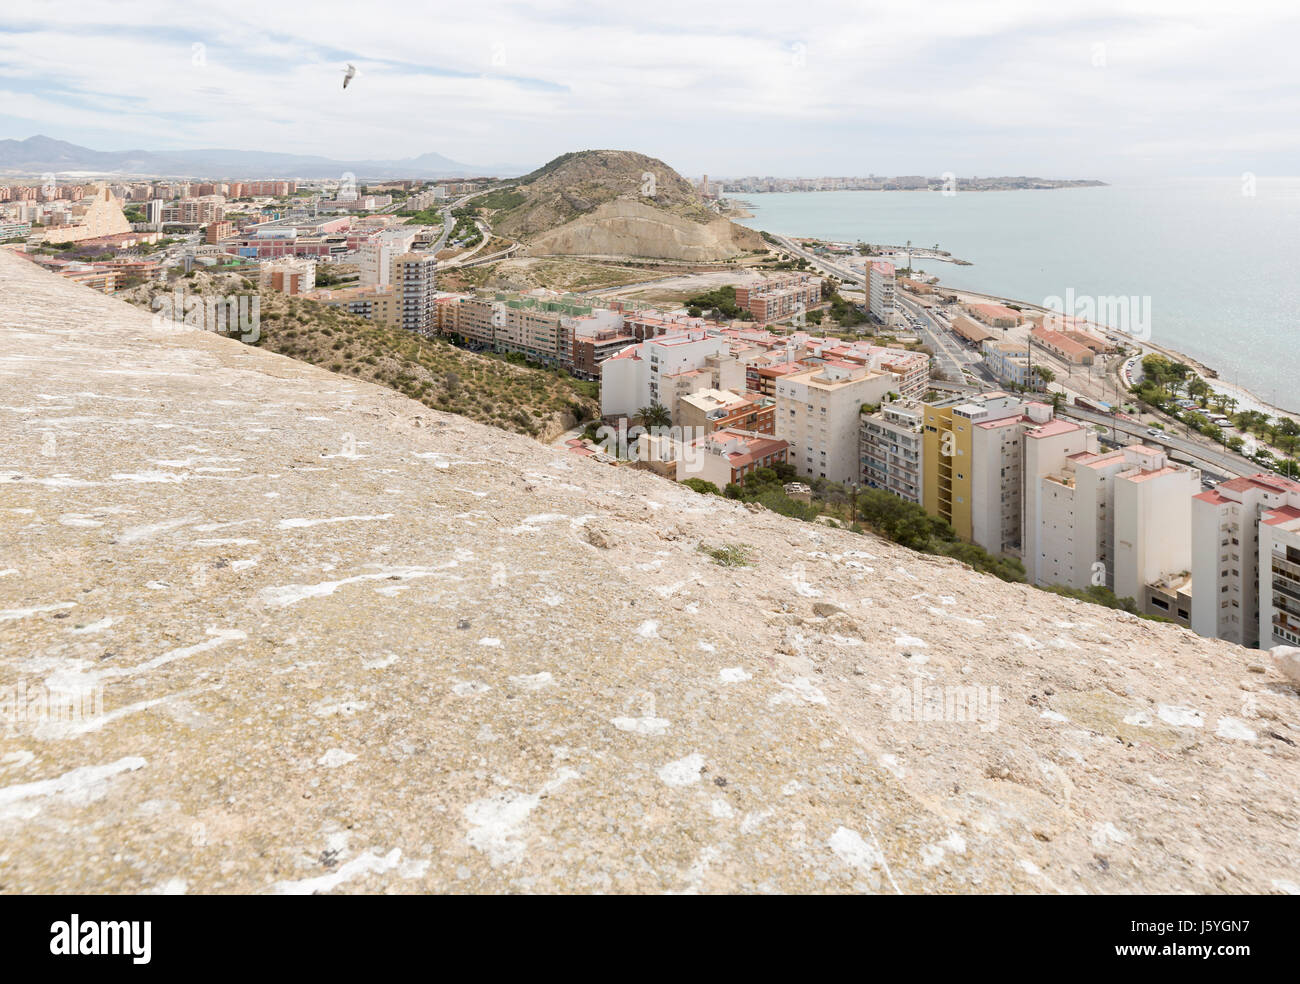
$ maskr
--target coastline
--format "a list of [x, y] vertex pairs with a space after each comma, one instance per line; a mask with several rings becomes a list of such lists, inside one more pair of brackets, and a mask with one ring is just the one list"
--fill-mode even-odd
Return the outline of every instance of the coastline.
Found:
[[[859, 241], [940, 247], [975, 263], [972, 267], [943, 265], [937, 259], [916, 259], [912, 267], [940, 277], [945, 290], [963, 289], [1038, 302], [1073, 291], [1094, 301], [1093, 310], [1077, 307], [1074, 312], [1148, 338], [1199, 370], [1217, 389], [1248, 390], [1250, 399], [1289, 419], [1300, 410], [1300, 395], [1293, 383], [1300, 370], [1300, 350], [1286, 342], [1294, 337], [1294, 312], [1300, 303], [1300, 285], [1282, 257], [1300, 253], [1300, 178], [1281, 181], [1270, 191], [1268, 207], [1241, 198], [1239, 188], [1221, 178], [1163, 184], [1137, 182], [1104, 188], [1064, 189], [1056, 195], [958, 195], [950, 199], [929, 195], [874, 196], [856, 192], [814, 194], [756, 194], [744, 196], [757, 216], [742, 223], [783, 237], [820, 239], [852, 244]], [[1221, 230], [1211, 249], [1206, 235], [1185, 235], [1188, 224]], [[1252, 260], [1257, 244], [1265, 242], [1278, 247]], [[1127, 322], [1121, 313], [1106, 311], [1116, 302], [1127, 304]], [[827, 256], [832, 265], [843, 265], [843, 256]]]
[[[1287, 417], [1300, 422], [1300, 413], [1273, 405], [1244, 386], [1226, 381], [1216, 369], [1171, 347], [1153, 342], [1137, 339], [1127, 333], [1092, 323], [1092, 327], [1110, 338], [1139, 348], [1144, 355], [1154, 353], [1186, 364], [1215, 390], [1237, 399], [1241, 410], [1256, 409], [1275, 417]], [[1014, 305], [1020, 309], [1038, 312], [1052, 312], [1043, 305], [1014, 298], [966, 289], [944, 288], [954, 294], [985, 299], [996, 303]], [[936, 287], [943, 287], [941, 277]]]

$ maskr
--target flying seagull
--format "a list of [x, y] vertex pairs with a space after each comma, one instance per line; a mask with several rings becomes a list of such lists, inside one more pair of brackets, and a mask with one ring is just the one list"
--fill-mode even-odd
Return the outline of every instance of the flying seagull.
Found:
[[356, 76], [357, 72], [356, 67], [349, 62], [345, 71], [345, 76], [343, 82], [343, 88], [346, 89], [350, 81]]

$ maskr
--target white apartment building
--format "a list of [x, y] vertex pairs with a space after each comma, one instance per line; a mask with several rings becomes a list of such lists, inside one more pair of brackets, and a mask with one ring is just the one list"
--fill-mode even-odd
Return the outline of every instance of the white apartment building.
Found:
[[1234, 479], [1194, 496], [1191, 504], [1192, 574], [1195, 596], [1192, 612], [1192, 627], [1199, 635], [1225, 639], [1245, 646], [1268, 648], [1284, 641], [1295, 646], [1295, 623], [1291, 582], [1299, 571], [1293, 558], [1291, 511], [1300, 510], [1300, 483], [1263, 473]]
[[709, 390], [742, 393], [746, 390], [745, 368], [726, 350], [705, 356], [700, 367], [660, 375], [658, 401], [668, 409], [675, 423], [679, 423], [683, 398]]
[[1111, 571], [1110, 557], [1109, 504], [1097, 487], [1109, 477], [1088, 467], [1100, 458], [1115, 459], [1116, 469], [1123, 463], [1120, 454], [1101, 456], [1095, 453], [1095, 441], [1084, 427], [1068, 421], [1054, 421], [1050, 424], [1030, 429], [1024, 438], [1022, 557], [1030, 583], [1041, 585], [1056, 584], [1079, 588], [1088, 587], [1094, 574], [1093, 563], [1102, 559], [1107, 572]]
[[1293, 505], [1286, 505], [1263, 514], [1259, 527], [1260, 550], [1259, 557], [1261, 598], [1266, 600], [1260, 605], [1259, 636], [1262, 647], [1270, 648], [1275, 645], [1300, 646], [1300, 509]]
[[867, 297], [869, 311], [885, 324], [893, 324], [895, 309], [895, 267], [887, 262], [876, 261], [867, 263]]
[[[1021, 549], [1022, 501], [1022, 463], [1023, 437], [1028, 429], [1048, 423], [1053, 419], [1051, 406], [1040, 403], [1025, 403], [1018, 397], [995, 391], [980, 395], [969, 402], [951, 409], [955, 456], [950, 460], [959, 481], [969, 480], [970, 539], [993, 553], [1019, 554]], [[964, 460], [964, 437], [969, 428], [969, 458]]]
[[287, 257], [271, 261], [265, 261], [259, 265], [259, 289], [263, 291], [274, 290], [287, 294], [300, 294], [312, 290], [315, 284], [316, 264], [314, 260], [307, 258]]
[[[1023, 413], [1014, 416], [974, 422], [971, 432], [972, 457], [971, 498], [972, 539], [993, 554], [1020, 554], [1021, 545], [1022, 473], [1022, 442], [1029, 420]], [[1046, 421], [1052, 412], [1047, 408]]]
[[868, 487], [886, 490], [908, 501], [921, 504], [923, 491], [923, 444], [922, 427], [923, 415], [920, 406], [913, 403], [885, 403], [877, 413], [860, 416], [861, 483]]
[[845, 363], [828, 363], [778, 378], [775, 388], [776, 408], [776, 437], [789, 443], [789, 462], [802, 474], [848, 484], [859, 481], [861, 476], [859, 441], [861, 406], [865, 404], [879, 405], [894, 384], [893, 374], [872, 371], [863, 366]]
[[369, 285], [386, 286], [392, 282], [392, 266], [395, 258], [411, 251], [417, 234], [415, 228], [400, 228], [380, 231], [361, 245], [359, 251], [360, 285]]
[[1201, 488], [1200, 470], [1169, 461], [1165, 450], [1142, 446], [1132, 446], [1122, 450], [1132, 466], [1116, 475], [1114, 492], [1115, 592], [1120, 598], [1133, 597], [1148, 614], [1170, 614], [1166, 612], [1150, 612], [1146, 587], [1191, 571], [1191, 499]]
[[[1059, 421], [1025, 434], [1024, 562], [1031, 581], [1039, 585], [1060, 584], [1076, 588], [1105, 585], [1122, 598], [1132, 598], [1143, 611], [1189, 622], [1187, 576], [1193, 566], [1190, 536], [1192, 499], [1200, 487], [1200, 470], [1171, 462], [1163, 450], [1139, 444], [1100, 455], [1090, 446], [1091, 436], [1077, 424]], [[1174, 607], [1181, 593], [1183, 608]]]
[[807, 338], [797, 333], [792, 338], [802, 342], [801, 348], [820, 358], [860, 363], [873, 370], [891, 372], [897, 377], [893, 389], [902, 401], [918, 401], [924, 396], [930, 378], [930, 357], [922, 352], [867, 344], [860, 342], [847, 342]]
[[[672, 378], [682, 373], [706, 368], [710, 356], [729, 356], [728, 339], [701, 329], [662, 334], [629, 346], [601, 364], [601, 412], [604, 417], [632, 417], [642, 407], [661, 402], [672, 413], [674, 397], [681, 394]], [[701, 377], [699, 389], [714, 386], [710, 378]]]

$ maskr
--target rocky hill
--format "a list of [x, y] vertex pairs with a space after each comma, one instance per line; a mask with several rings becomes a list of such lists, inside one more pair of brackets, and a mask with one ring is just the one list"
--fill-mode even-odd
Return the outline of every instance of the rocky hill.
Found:
[[[596, 464], [419, 404], [389, 390], [203, 332], [155, 330], [147, 313], [56, 277], [0, 251], [0, 686], [11, 728], [0, 734], [0, 887], [5, 892], [1300, 892], [1300, 697], [1261, 654], [986, 576], [870, 537], [796, 522], [640, 473]], [[38, 694], [99, 693], [101, 705], [58, 719], [40, 713]]]
[[518, 188], [523, 200], [511, 198], [509, 206], [493, 214], [492, 225], [499, 233], [525, 241], [533, 255], [550, 254], [615, 256], [619, 255], [702, 261], [725, 259], [763, 246], [760, 234], [712, 213], [700, 200], [697, 189], [661, 160], [630, 151], [592, 150], [563, 155], [521, 179]]

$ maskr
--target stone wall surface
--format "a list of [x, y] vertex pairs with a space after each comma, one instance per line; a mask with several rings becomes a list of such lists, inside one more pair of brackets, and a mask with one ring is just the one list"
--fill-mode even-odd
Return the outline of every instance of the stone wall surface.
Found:
[[[207, 333], [156, 329], [147, 314], [0, 252], [0, 686], [11, 715], [0, 723], [0, 892], [1279, 892], [1300, 890], [1300, 698], [1262, 654], [974, 573], [867, 536], [796, 522], [435, 412], [395, 394]], [[16, 694], [99, 693], [103, 705], [70, 717], [13, 712]], [[698, 548], [749, 545], [752, 566], [721, 567]], [[952, 701], [974, 696], [974, 722]]]

